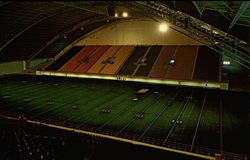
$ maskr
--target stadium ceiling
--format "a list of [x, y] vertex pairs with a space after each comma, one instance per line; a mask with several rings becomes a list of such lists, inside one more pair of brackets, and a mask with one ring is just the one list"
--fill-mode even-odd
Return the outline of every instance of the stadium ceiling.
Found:
[[[25, 46], [28, 54], [22, 59], [29, 59], [38, 54], [50, 44], [74, 29], [77, 24], [93, 20], [109, 22], [107, 19], [116, 20], [124, 20], [119, 17], [116, 18], [110, 15], [109, 8], [115, 12], [121, 13], [123, 11], [127, 11], [130, 18], [141, 18], [152, 19], [158, 21], [166, 21], [182, 29], [187, 34], [191, 33], [204, 38], [214, 45], [213, 49], [222, 54], [227, 54], [235, 61], [249, 69], [249, 35], [250, 1], [73, 1], [33, 2], [29, 1], [15, 2], [6, 2], [0, 1], [0, 50], [0, 56], [4, 56], [10, 53], [20, 51]], [[35, 36], [37, 32], [43, 33], [39, 37]], [[106, 24], [102, 22], [99, 27]], [[91, 25], [91, 23], [87, 23], [84, 25]], [[15, 46], [15, 49], [10, 49]]]

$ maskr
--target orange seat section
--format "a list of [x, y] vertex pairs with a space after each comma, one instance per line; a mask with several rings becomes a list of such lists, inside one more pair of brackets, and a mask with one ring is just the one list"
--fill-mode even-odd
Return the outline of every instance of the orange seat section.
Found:
[[97, 46], [87, 46], [72, 58], [57, 71], [66, 72], [73, 72], [73, 70], [81, 64], [81, 61], [82, 59], [90, 54], [98, 48]]
[[87, 58], [89, 58], [88, 62], [85, 62], [78, 67], [74, 72], [86, 73], [91, 66], [95, 63], [96, 63], [97, 60], [106, 52], [109, 47], [110, 49], [110, 46], [101, 46], [92, 54], [90, 54], [92, 55]]
[[107, 64], [105, 67], [100, 73], [105, 74], [116, 74], [122, 65], [124, 64], [128, 57], [131, 53], [135, 47], [131, 46], [124, 46], [120, 48], [118, 52], [114, 55], [114, 63], [112, 64]]
[[99, 73], [107, 64], [104, 63], [107, 59], [113, 56], [120, 48], [120, 46], [113, 46], [109, 48], [97, 61], [87, 72], [88, 73]]

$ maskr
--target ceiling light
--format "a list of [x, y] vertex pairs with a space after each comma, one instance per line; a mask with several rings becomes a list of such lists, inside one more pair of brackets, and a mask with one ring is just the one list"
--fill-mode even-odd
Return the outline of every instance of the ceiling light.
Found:
[[123, 12], [122, 15], [124, 17], [128, 17], [128, 13], [127, 12]]
[[115, 13], [115, 17], [118, 17], [118, 13]]
[[169, 28], [167, 24], [165, 23], [163, 23], [159, 25], [159, 30], [162, 32], [166, 32], [168, 29]]
[[67, 37], [65, 34], [64, 38], [66, 39]]
[[232, 63], [230, 61], [224, 60], [223, 63], [223, 65], [230, 65]]
[[175, 65], [175, 60], [174, 59], [170, 59], [168, 63], [168, 65], [173, 65], [171, 66]]
[[82, 28], [81, 26], [81, 30], [84, 30], [83, 26]]

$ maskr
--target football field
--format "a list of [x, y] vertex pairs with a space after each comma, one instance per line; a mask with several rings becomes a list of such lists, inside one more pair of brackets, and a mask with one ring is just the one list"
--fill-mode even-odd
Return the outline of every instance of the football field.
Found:
[[[222, 91], [215, 89], [206, 89], [186, 87], [180, 87], [120, 81], [69, 78], [42, 76], [34, 76], [20, 75], [0, 78], [0, 114], [16, 117], [25, 116], [29, 120], [91, 132], [134, 141], [172, 149], [175, 151], [181, 151], [214, 157], [214, 153], [220, 153], [227, 158], [236, 159], [244, 159], [244, 155], [248, 155], [248, 140], [249, 136], [248, 113], [249, 100], [248, 93]], [[143, 93], [137, 93], [142, 89], [148, 89]]]

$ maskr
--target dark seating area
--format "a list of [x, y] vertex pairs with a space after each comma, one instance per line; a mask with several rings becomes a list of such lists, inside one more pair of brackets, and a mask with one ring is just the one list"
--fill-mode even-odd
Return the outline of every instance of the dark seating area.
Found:
[[[49, 45], [43, 50], [34, 57], [35, 58], [44, 58], [49, 57], [51, 58], [57, 55], [57, 54], [71, 43], [79, 38], [85, 34], [107, 23], [105, 20], [101, 20], [99, 21], [91, 23], [88, 25], [80, 27], [67, 34], [66, 38], [63, 37], [65, 36], [60, 36], [62, 37], [58, 39]], [[102, 17], [103, 16], [99, 16], [100, 18], [101, 19]]]
[[160, 53], [160, 52], [162, 48], [162, 46], [152, 46], [147, 55], [146, 54], [146, 58], [147, 60], [143, 63], [147, 64], [144, 66], [140, 66], [136, 73], [135, 72], [135, 76], [147, 76], [149, 73], [152, 67], [155, 62], [156, 59]]
[[73, 57], [81, 50], [85, 47], [82, 46], [76, 46], [72, 48], [60, 57], [50, 65], [45, 69], [47, 70], [56, 71], [60, 68]]
[[203, 46], [202, 45], [199, 49], [198, 55], [197, 57], [195, 70], [193, 79], [198, 80], [219, 81], [219, 67], [220, 66], [219, 59], [220, 54], [214, 54], [216, 53], [207, 47]]
[[119, 75], [132, 75], [137, 66], [133, 64], [136, 62], [144, 55], [148, 48], [149, 47], [143, 46], [139, 46], [135, 48], [129, 57], [126, 61], [124, 65], [122, 67], [118, 72]]

